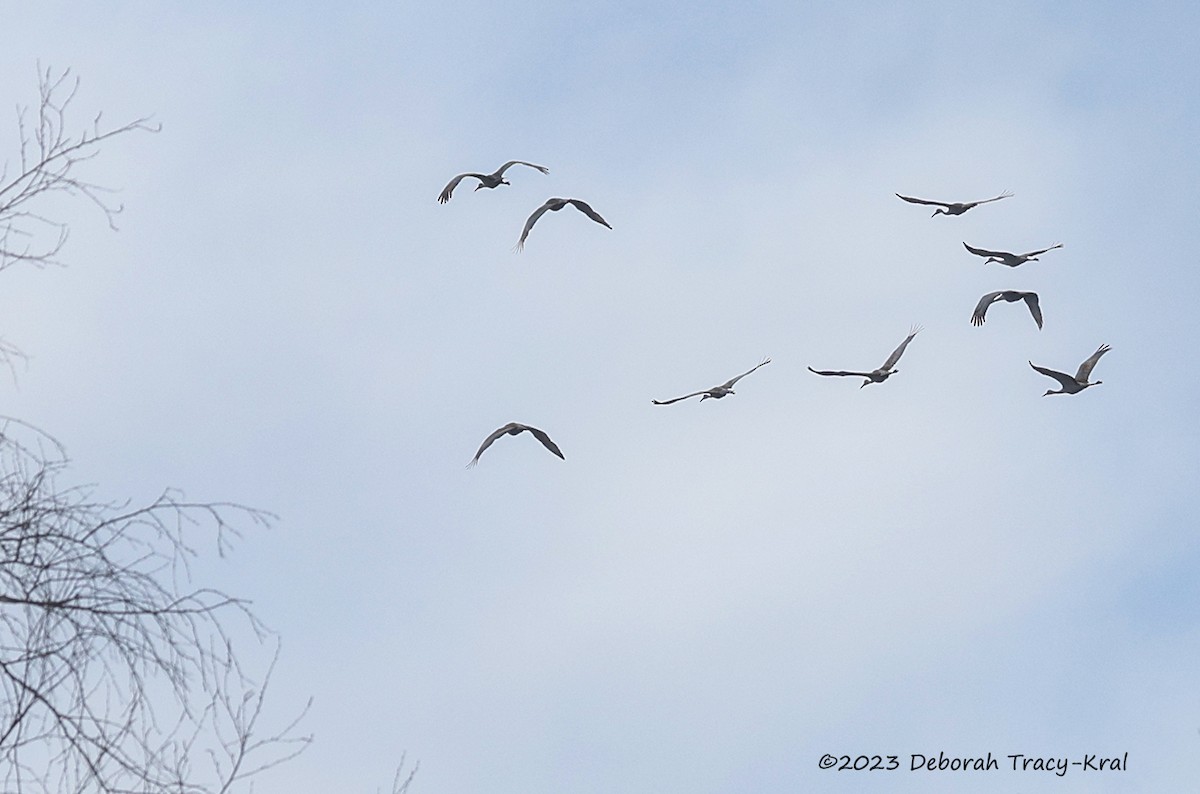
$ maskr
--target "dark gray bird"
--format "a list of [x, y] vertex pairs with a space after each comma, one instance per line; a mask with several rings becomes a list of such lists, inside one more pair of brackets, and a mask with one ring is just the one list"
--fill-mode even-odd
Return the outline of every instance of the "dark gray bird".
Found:
[[511, 183], [504, 179], [503, 175], [507, 169], [514, 165], [524, 165], [538, 170], [544, 174], [548, 173], [548, 168], [523, 161], [509, 161], [492, 174], [464, 173], [458, 175], [452, 179], [438, 196], [438, 203], [445, 203], [449, 201], [454, 190], [463, 178], [472, 177], [479, 180], [480, 184], [476, 186], [475, 191], [484, 188], [494, 188], [500, 185], [510, 185]]
[[516, 246], [516, 251], [521, 251], [528, 234], [538, 219], [547, 211], [558, 211], [569, 204], [574, 206], [594, 221], [607, 227], [612, 228], [601, 216], [582, 200], [563, 198], [550, 198], [545, 203], [532, 213], [526, 222], [519, 241]]
[[516, 435], [527, 430], [550, 451], [561, 459], [566, 459], [559, 448], [544, 431], [534, 427], [518, 423], [509, 423], [492, 432], [482, 443], [472, 460], [467, 464], [468, 468], [475, 466], [483, 452], [496, 440], [505, 434]]
[[1100, 346], [1094, 354], [1081, 364], [1074, 377], [1067, 374], [1035, 365], [1030, 361], [1030, 366], [1038, 372], [1054, 379], [1062, 386], [1061, 390], [1047, 390], [1043, 396], [1054, 394], [1075, 394], [1091, 386], [1098, 385], [1103, 381], [1088, 382], [1088, 378], [1099, 359], [1111, 349], [1109, 345], [1105, 344]]
[[1034, 292], [1007, 290], [988, 293], [981, 297], [971, 317], [971, 323], [976, 326], [982, 326], [985, 320], [985, 315], [990, 305], [998, 300], [1013, 302], [1024, 300], [1039, 329], [1043, 327], [1043, 317], [1040, 309], [1038, 295]]
[[732, 387], [741, 379], [763, 366], [771, 362], [771, 358], [765, 358], [762, 362], [746, 372], [731, 379], [720, 385], [704, 390], [664, 401], [652, 400], [654, 405], [667, 405], [696, 396], [702, 395], [701, 401], [708, 398], [719, 399], [735, 393]]
[[922, 329], [920, 326], [914, 326], [905, 340], [894, 350], [881, 367], [870, 372], [842, 371], [820, 371], [807, 367], [813, 373], [824, 376], [855, 376], [867, 378], [859, 387], [861, 388], [871, 383], [881, 383], [899, 370], [893, 368], [904, 352], [907, 346]]
[[972, 247], [964, 242], [963, 244], [968, 251], [980, 257], [987, 257], [985, 263], [996, 262], [1011, 267], [1016, 267], [1028, 261], [1037, 261], [1039, 255], [1055, 249], [1064, 247], [1062, 243], [1056, 243], [1048, 248], [1021, 254], [999, 251], [994, 251]]
[[1006, 192], [996, 197], [972, 202], [955, 202], [951, 203], [928, 200], [896, 194], [901, 199], [911, 203], [940, 206], [940, 208], [935, 210], [931, 218], [938, 214], [955, 215], [960, 215], [981, 204], [992, 202], [1013, 196], [1012, 192]]

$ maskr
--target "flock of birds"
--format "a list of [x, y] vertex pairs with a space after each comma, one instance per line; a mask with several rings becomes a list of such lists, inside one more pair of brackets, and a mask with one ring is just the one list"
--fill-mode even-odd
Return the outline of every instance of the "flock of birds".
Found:
[[[1103, 381], [1089, 381], [1092, 371], [1101, 357], [1112, 348], [1106, 344], [1100, 346], [1072, 375], [1029, 363], [1034, 370], [1057, 381], [1060, 390], [1047, 390], [1043, 396], [1054, 394], [1076, 394]], [[983, 326], [988, 308], [998, 301], [1010, 302], [1024, 301], [1039, 330], [1043, 327], [1043, 317], [1037, 294], [1029, 291], [1001, 290], [982, 295], [972, 314], [971, 323], [976, 326]], [[860, 388], [872, 383], [881, 383], [897, 372], [896, 365], [908, 346], [923, 328], [915, 326], [879, 368], [869, 371], [825, 370], [807, 369], [817, 375], [839, 377], [848, 376], [865, 378]], [[439, 194], [437, 201], [443, 204], [451, 199], [453, 192], [463, 179], [472, 178], [478, 180], [475, 190], [512, 184], [504, 178], [505, 171], [518, 164], [548, 174], [548, 167], [512, 159], [490, 174], [468, 172], [456, 175]], [[610, 229], [611, 225], [588, 204], [580, 199], [552, 197], [532, 212], [525, 223], [514, 250], [521, 251], [533, 226], [548, 211], [559, 211], [570, 204], [592, 220]], [[527, 431], [552, 453], [565, 461], [565, 456], [547, 433], [533, 426], [513, 422], [500, 427], [484, 439], [468, 466], [476, 466], [480, 457], [496, 440], [505, 435], [516, 435]], [[1039, 256], [1064, 246], [1060, 242], [1040, 250], [1018, 253], [977, 248], [963, 242], [968, 252], [985, 259], [985, 264], [993, 262], [1014, 268], [1031, 261], [1037, 261]], [[698, 396], [701, 402], [706, 399], [720, 399], [735, 393], [733, 387], [739, 381], [772, 361], [767, 358], [747, 371], [713, 387], [666, 400], [652, 400], [653, 405], [668, 405]], [[1006, 192], [991, 198], [969, 202], [943, 202], [895, 194], [906, 202], [937, 207], [931, 217], [939, 215], [958, 216], [980, 205], [1012, 197], [1012, 193]]]

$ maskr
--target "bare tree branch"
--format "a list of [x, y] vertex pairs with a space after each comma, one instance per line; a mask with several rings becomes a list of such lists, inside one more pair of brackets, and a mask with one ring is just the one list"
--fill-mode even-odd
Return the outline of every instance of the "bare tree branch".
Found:
[[[273, 517], [240, 505], [192, 503], [172, 491], [141, 507], [96, 502], [86, 488], [58, 486], [68, 461], [57, 441], [14, 419], [0, 420], [0, 791], [131, 791], [224, 792], [303, 751], [311, 737], [295, 734], [298, 718], [280, 730], [259, 736], [259, 724], [279, 645], [245, 602], [215, 589], [191, 585], [191, 563], [200, 556], [191, 536], [202, 529], [221, 555], [241, 533], [234, 520], [264, 525]], [[275, 645], [274, 653], [259, 675], [247, 672], [241, 649]]]
[[85, 197], [103, 213], [110, 227], [116, 229], [115, 219], [124, 207], [110, 198], [115, 191], [84, 179], [76, 173], [82, 164], [98, 155], [102, 143], [135, 130], [158, 132], [162, 125], [151, 124], [148, 116], [114, 127], [103, 127], [101, 114], [97, 114], [90, 125], [77, 134], [68, 132], [67, 111], [78, 90], [80, 79], [71, 77], [69, 68], [56, 76], [51, 68], [43, 69], [38, 65], [40, 98], [34, 119], [28, 106], [17, 106], [17, 123], [20, 139], [19, 162], [14, 166], [6, 160], [0, 171], [0, 270], [22, 261], [40, 266], [61, 263], [57, 258], [69, 235], [68, 225], [49, 216], [43, 206], [49, 196], [60, 193]]
[[[228, 794], [252, 786], [256, 776], [303, 753], [313, 737], [297, 732], [309, 705], [280, 729], [263, 728], [267, 690], [279, 655], [279, 641], [242, 599], [192, 582], [201, 539], [221, 558], [230, 552], [245, 526], [268, 526], [275, 516], [237, 504], [192, 502], [170, 489], [145, 506], [97, 501], [90, 487], [60, 485], [69, 459], [56, 439], [16, 419], [0, 417], [0, 794], [105, 793]], [[68, 133], [67, 113], [80, 84], [67, 70], [57, 74], [38, 65], [40, 99], [35, 113], [18, 105], [19, 162], [0, 165], [0, 271], [17, 263], [56, 264], [69, 235], [69, 224], [55, 219], [50, 203], [55, 195], [83, 196], [101, 211], [112, 229], [123, 206], [111, 199], [112, 191], [80, 176], [81, 166], [98, 155], [102, 144], [132, 131], [159, 132], [146, 116], [116, 127], [103, 126], [99, 113], [80, 134]], [[419, 765], [402, 778], [403, 756], [392, 786], [393, 794], [406, 794]], [[0, 338], [0, 362], [11, 370], [22, 353]]]

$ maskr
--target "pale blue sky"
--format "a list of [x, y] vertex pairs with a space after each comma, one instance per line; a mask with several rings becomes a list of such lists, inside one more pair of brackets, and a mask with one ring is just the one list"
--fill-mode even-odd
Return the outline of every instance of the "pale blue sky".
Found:
[[[73, 224], [63, 269], [4, 271], [0, 335], [32, 356], [2, 411], [46, 428], [67, 445], [77, 477], [113, 499], [146, 499], [173, 485], [197, 500], [237, 500], [281, 516], [203, 572], [253, 603], [284, 641], [272, 702], [284, 716], [313, 696], [311, 749], [259, 781], [255, 791], [374, 791], [386, 785], [402, 751], [422, 763], [413, 792], [544, 792], [1181, 791], [1193, 786], [1200, 743], [1195, 340], [1200, 65], [1195, 4], [694, 4], [687, 9], [636, 3], [296, 4], [1, 4], [0, 94], [7, 107], [36, 100], [36, 61], [80, 75], [77, 122], [152, 114], [164, 131], [113, 141], [88, 176], [123, 189], [119, 235], [83, 203], [57, 209]], [[937, 753], [1130, 754], [1130, 771], [1106, 776], [820, 772], [820, 754]], [[1025, 362], [1071, 371], [1103, 342], [1113, 346], [1093, 374], [1105, 384], [1073, 397], [1041, 397], [1053, 384]], [[511, 186], [434, 199], [451, 176], [517, 158], [550, 167], [510, 171]], [[915, 322], [925, 326], [885, 385], [815, 377], [804, 368], [875, 368]], [[569, 210], [542, 217], [521, 254], [511, 252], [527, 215], [551, 195], [587, 199], [614, 227], [610, 231]], [[1020, 305], [996, 304], [980, 329], [968, 317], [985, 291], [1037, 289], [1047, 321], [1040, 333]], [[473, 471], [463, 468], [485, 435], [510, 420], [543, 427], [565, 451], [561, 462], [526, 435], [498, 440]], [[1015, 197], [948, 219], [899, 201], [893, 192], [950, 200], [983, 199], [1009, 189]], [[766, 355], [774, 358], [725, 400], [651, 405], [742, 373]], [[1027, 250], [1066, 244], [1018, 270], [984, 264], [961, 245]], [[0, 115], [2, 151], [12, 153], [11, 113]]]

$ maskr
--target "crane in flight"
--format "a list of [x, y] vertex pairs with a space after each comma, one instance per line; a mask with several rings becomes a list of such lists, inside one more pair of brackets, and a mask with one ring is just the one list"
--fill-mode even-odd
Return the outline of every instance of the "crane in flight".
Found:
[[1080, 365], [1074, 376], [1035, 365], [1030, 361], [1030, 366], [1038, 372], [1058, 381], [1062, 388], [1058, 390], [1047, 390], [1043, 396], [1048, 396], [1052, 394], [1075, 394], [1091, 386], [1098, 385], [1103, 381], [1088, 382], [1090, 374], [1100, 358], [1111, 349], [1109, 345], [1105, 344], [1099, 347], [1096, 352]]
[[469, 177], [477, 179], [481, 182], [475, 187], [476, 191], [482, 188], [495, 188], [502, 184], [507, 185], [512, 184], [503, 178], [505, 171], [514, 165], [524, 165], [538, 170], [544, 174], [549, 172], [548, 168], [523, 161], [512, 160], [506, 163], [494, 172], [490, 174], [482, 174], [470, 172], [457, 175], [447, 184], [438, 197], [438, 202], [443, 204], [449, 201], [454, 190], [462, 179]]
[[579, 199], [567, 198], [550, 198], [529, 216], [526, 222], [516, 248], [518, 252], [522, 250], [526, 239], [533, 226], [542, 215], [548, 211], [558, 211], [568, 205], [574, 206], [592, 220], [611, 229], [611, 225], [585, 202]]
[[890, 355], [881, 367], [870, 372], [850, 371], [819, 371], [808, 366], [809, 371], [822, 376], [855, 376], [867, 379], [860, 385], [860, 389], [871, 383], [881, 383], [898, 371], [895, 367], [908, 345], [918, 333], [922, 330], [921, 326], [913, 326], [906, 338]]
[[527, 430], [550, 451], [561, 459], [566, 459], [559, 448], [544, 431], [528, 425], [511, 422], [492, 432], [482, 443], [472, 460], [467, 464], [468, 468], [474, 467], [485, 450], [496, 440], [504, 435], [516, 435]]
[[770, 358], [765, 358], [762, 362], [744, 373], [732, 378], [720, 385], [679, 397], [663, 401], [651, 400], [654, 405], [667, 405], [696, 396], [701, 396], [701, 401], [711, 398], [720, 399], [728, 395], [735, 393], [732, 387], [741, 379], [763, 366], [772, 362]]
[[983, 326], [985, 319], [985, 315], [990, 305], [999, 300], [1010, 302], [1015, 302], [1023, 299], [1039, 329], [1043, 328], [1043, 316], [1040, 309], [1038, 296], [1035, 292], [1007, 290], [988, 293], [981, 297], [971, 317], [971, 323], [976, 326]]
[[985, 264], [994, 262], [1011, 267], [1016, 267], [1029, 261], [1038, 261], [1038, 256], [1052, 250], [1063, 247], [1063, 243], [1057, 243], [1045, 249], [1019, 254], [1001, 251], [995, 251], [973, 247], [963, 242], [964, 247], [971, 253], [981, 257], [987, 257]]
[[953, 215], [960, 215], [979, 205], [1000, 200], [1012, 196], [1012, 192], [1005, 192], [1000, 195], [988, 199], [970, 202], [945, 202], [923, 199], [896, 194], [900, 198], [907, 202], [926, 205], [934, 205], [938, 206], [931, 217], [934, 217], [938, 214]]

